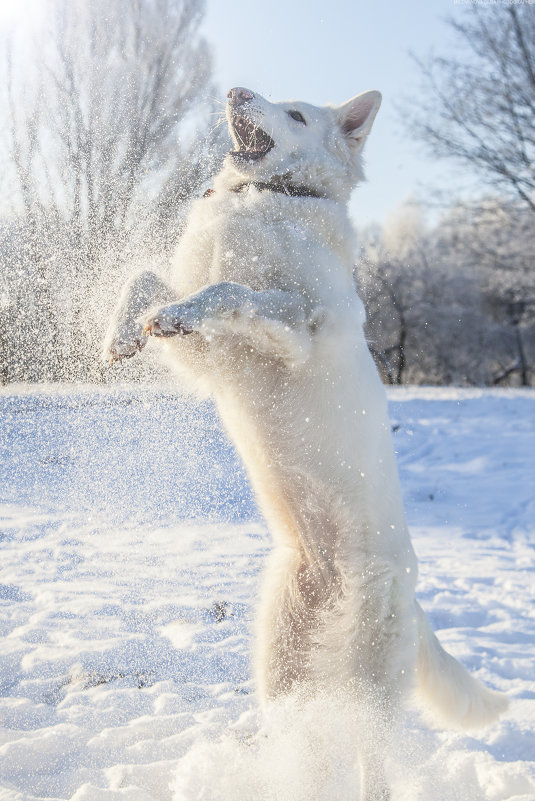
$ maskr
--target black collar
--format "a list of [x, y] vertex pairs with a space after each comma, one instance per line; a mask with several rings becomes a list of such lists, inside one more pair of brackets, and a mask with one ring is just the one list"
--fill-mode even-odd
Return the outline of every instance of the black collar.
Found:
[[261, 192], [266, 191], [277, 192], [292, 197], [305, 197], [324, 198], [326, 196], [309, 187], [296, 185], [292, 183], [287, 179], [275, 177], [271, 181], [267, 182], [252, 181], [243, 183], [231, 188], [232, 192], [239, 193], [252, 186]]

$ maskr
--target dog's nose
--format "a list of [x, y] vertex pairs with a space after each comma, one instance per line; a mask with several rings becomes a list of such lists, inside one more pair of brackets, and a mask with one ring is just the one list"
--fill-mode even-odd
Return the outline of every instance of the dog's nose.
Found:
[[228, 92], [227, 97], [231, 105], [235, 106], [239, 106], [244, 104], [254, 98], [254, 93], [249, 90], [245, 88], [239, 87], [235, 87]]

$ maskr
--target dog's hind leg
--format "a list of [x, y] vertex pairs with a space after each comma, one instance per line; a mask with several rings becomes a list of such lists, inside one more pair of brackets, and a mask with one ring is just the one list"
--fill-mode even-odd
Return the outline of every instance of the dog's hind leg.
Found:
[[380, 699], [379, 694], [376, 690], [371, 693], [369, 698], [360, 707], [362, 711], [359, 715], [359, 731], [360, 801], [389, 801], [391, 796], [386, 777], [384, 762], [386, 752], [390, 744], [395, 715], [392, 706], [391, 700], [384, 695]]
[[353, 655], [358, 732], [357, 745], [360, 767], [361, 801], [386, 801], [391, 798], [385, 770], [385, 761], [391, 749], [399, 723], [403, 698], [410, 692], [417, 650], [418, 635], [415, 618], [411, 611], [411, 603], [400, 600], [403, 592], [394, 585], [381, 601], [381, 580], [379, 579], [372, 590], [373, 601], [362, 605], [359, 616], [358, 643]]
[[263, 704], [297, 690], [306, 690], [306, 684], [310, 677], [310, 652], [311, 644], [310, 633], [314, 628], [316, 609], [312, 598], [314, 578], [309, 572], [302, 552], [298, 547], [275, 547], [270, 555], [264, 576], [257, 626], [255, 669], [259, 697]]
[[[404, 586], [393, 573], [387, 562], [376, 558], [359, 563], [356, 558], [341, 570], [343, 591], [337, 596], [332, 615], [324, 620], [323, 631], [334, 633], [331, 640], [323, 638], [326, 643], [320, 664], [326, 675], [329, 662], [339, 655], [340, 677], [347, 685], [354, 700], [356, 725], [355, 744], [360, 769], [361, 801], [387, 801], [390, 797], [385, 765], [399, 723], [402, 700], [410, 688], [418, 637], [411, 602], [404, 599], [405, 591]], [[354, 583], [347, 579], [349, 568], [358, 568]]]
[[134, 355], [144, 347], [147, 341], [147, 335], [143, 330], [143, 325], [139, 322], [138, 318], [156, 304], [172, 300], [177, 294], [157, 275], [151, 271], [143, 271], [125, 284], [112, 317], [103, 343], [102, 358], [111, 363]]
[[361, 782], [360, 801], [390, 801], [391, 795], [386, 779], [384, 770], [383, 755], [375, 751], [363, 758], [362, 753], [360, 758]]
[[[275, 549], [270, 556], [265, 574], [258, 620], [255, 662], [257, 684], [260, 700], [264, 704], [292, 693], [303, 703], [332, 694], [333, 699], [347, 698], [347, 709], [356, 716], [358, 734], [357, 745], [361, 788], [360, 801], [390, 801], [390, 793], [385, 773], [384, 759], [389, 747], [396, 718], [398, 693], [381, 675], [382, 659], [380, 645], [374, 654], [373, 644], [366, 643], [366, 655], [360, 652], [355, 682], [346, 682], [347, 673], [343, 646], [336, 642], [329, 645], [328, 628], [317, 629], [322, 617], [322, 600], [325, 596], [325, 579], [310, 564], [300, 549], [283, 546]], [[322, 649], [321, 660], [318, 666], [318, 646]]]

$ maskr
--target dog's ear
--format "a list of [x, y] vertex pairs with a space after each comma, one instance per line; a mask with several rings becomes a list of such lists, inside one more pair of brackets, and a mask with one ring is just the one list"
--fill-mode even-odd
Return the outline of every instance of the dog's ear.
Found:
[[340, 126], [342, 131], [351, 144], [357, 145], [361, 145], [371, 129], [372, 125], [381, 103], [382, 96], [379, 91], [373, 90], [361, 93], [340, 106], [336, 108]]

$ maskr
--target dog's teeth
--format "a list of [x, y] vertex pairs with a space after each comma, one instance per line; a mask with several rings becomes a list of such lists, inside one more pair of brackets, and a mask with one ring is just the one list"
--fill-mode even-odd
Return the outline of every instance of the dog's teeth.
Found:
[[232, 123], [235, 137], [239, 149], [233, 153], [247, 154], [253, 160], [265, 155], [275, 145], [270, 136], [253, 122], [241, 117], [235, 117]]

